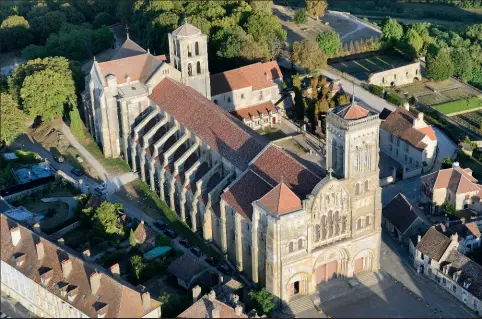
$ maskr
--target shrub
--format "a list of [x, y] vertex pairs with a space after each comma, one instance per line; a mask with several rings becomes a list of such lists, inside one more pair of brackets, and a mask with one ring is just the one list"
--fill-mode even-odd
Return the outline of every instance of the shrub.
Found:
[[371, 85], [369, 89], [371, 93], [372, 93], [383, 98], [384, 96], [384, 89], [382, 87], [375, 85]]
[[402, 106], [404, 102], [404, 100], [399, 96], [395, 94], [388, 92], [386, 95], [386, 100], [389, 102], [398, 106]]

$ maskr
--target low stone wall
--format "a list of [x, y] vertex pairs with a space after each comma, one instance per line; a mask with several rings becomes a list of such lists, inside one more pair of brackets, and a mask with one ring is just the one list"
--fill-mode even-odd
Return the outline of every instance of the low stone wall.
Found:
[[55, 240], [62, 237], [64, 235], [73, 229], [78, 228], [80, 225], [80, 221], [77, 221], [73, 223], [54, 233], [49, 236], [51, 240]]
[[16, 193], [3, 197], [6, 201], [12, 201], [26, 196], [40, 191], [47, 187], [49, 185], [48, 183], [29, 189]]
[[422, 167], [411, 170], [405, 170], [404, 168], [402, 175], [402, 179], [404, 180], [412, 177], [421, 175], [422, 173], [423, 168]]
[[396, 181], [394, 177], [392, 176], [388, 176], [388, 177], [380, 179], [379, 182], [379, 186], [382, 187], [386, 186], [395, 182]]

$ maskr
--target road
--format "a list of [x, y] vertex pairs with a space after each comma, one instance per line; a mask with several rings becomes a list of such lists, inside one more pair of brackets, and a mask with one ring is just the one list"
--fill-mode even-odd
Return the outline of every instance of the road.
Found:
[[1, 298], [1, 304], [0, 306], [1, 312], [5, 313], [8, 316], [12, 318], [31, 318], [31, 317], [28, 310], [19, 303], [18, 303], [10, 297], [7, 296], [2, 293]]

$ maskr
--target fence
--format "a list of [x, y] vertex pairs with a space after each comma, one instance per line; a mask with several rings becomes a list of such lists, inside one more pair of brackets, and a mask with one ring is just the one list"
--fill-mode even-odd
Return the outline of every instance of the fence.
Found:
[[40, 178], [27, 183], [15, 185], [8, 188], [0, 191], [0, 196], [2, 196], [7, 200], [26, 195], [36, 191], [43, 188], [47, 184], [55, 180], [55, 176], [49, 176], [47, 177]]
[[60, 238], [61, 237], [65, 234], [73, 229], [78, 228], [80, 225], [80, 221], [77, 221], [73, 223], [52, 234], [49, 236], [51, 240], [55, 240]]
[[422, 173], [423, 168], [421, 166], [420, 168], [416, 168], [411, 170], [405, 169], [403, 169], [402, 178], [404, 180], [412, 177], [421, 175]]

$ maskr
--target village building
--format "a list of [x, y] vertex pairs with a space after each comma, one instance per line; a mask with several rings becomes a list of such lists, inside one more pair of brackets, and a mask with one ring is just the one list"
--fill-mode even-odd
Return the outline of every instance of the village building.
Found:
[[482, 185], [477, 184], [477, 179], [472, 176], [472, 170], [469, 168], [461, 168], [456, 161], [452, 168], [444, 169], [422, 176], [421, 193], [421, 202], [427, 206], [427, 210], [433, 214], [437, 214], [443, 211], [442, 206], [446, 202], [454, 207], [456, 211], [466, 210], [470, 210], [477, 214], [482, 213]]
[[403, 168], [402, 175], [403, 179], [409, 178], [415, 176], [428, 172], [434, 165], [436, 158], [438, 144], [436, 135], [434, 129], [424, 121], [424, 114], [421, 112], [416, 115], [412, 114], [408, 109], [408, 104], [403, 107], [398, 108], [385, 118], [380, 127], [380, 147], [381, 151], [400, 164]]
[[159, 318], [161, 314], [161, 306], [159, 302], [150, 298], [149, 292], [138, 290], [120, 278], [118, 263], [108, 271], [99, 266], [88, 261], [88, 256], [81, 257], [76, 255], [66, 248], [57, 246], [39, 233], [32, 231], [2, 214], [0, 215], [1, 243], [1, 292], [13, 298], [38, 317], [63, 318], [118, 318], [122, 317], [139, 318]]
[[[146, 65], [111, 61], [105, 63], [120, 63], [119, 67], [108, 71], [116, 73], [118, 80], [107, 83], [112, 74], [103, 71], [102, 63], [95, 63], [86, 81], [87, 87], [85, 97], [86, 114], [92, 114], [90, 128], [107, 157], [123, 157], [135, 171], [139, 171], [142, 179], [195, 232], [199, 231], [206, 241], [212, 241], [250, 280], [267, 288], [275, 297], [276, 302], [289, 302], [295, 296], [315, 293], [317, 285], [334, 278], [349, 278], [362, 271], [377, 271], [379, 267], [381, 210], [381, 192], [378, 179], [379, 115], [353, 103], [330, 111], [327, 116], [327, 167], [313, 172], [285, 151], [250, 129], [242, 121], [209, 99], [215, 92], [215, 84], [210, 84], [209, 95], [199, 80], [190, 87], [189, 62], [185, 73], [183, 58], [193, 62], [197, 51], [189, 59], [189, 47], [182, 43], [197, 43], [200, 48], [207, 47], [206, 38], [190, 26], [183, 25], [183, 37], [177, 29], [169, 36], [171, 48], [176, 48], [176, 67], [145, 52], [123, 58], [128, 60], [141, 57], [152, 62]], [[202, 64], [200, 77], [208, 73], [207, 64]], [[123, 79], [128, 77], [132, 83], [128, 84]], [[126, 44], [118, 51], [125, 50]]]
[[156, 236], [156, 232], [143, 221], [141, 221], [135, 230], [134, 233], [135, 240], [141, 250], [145, 252], [149, 250], [155, 246]]

